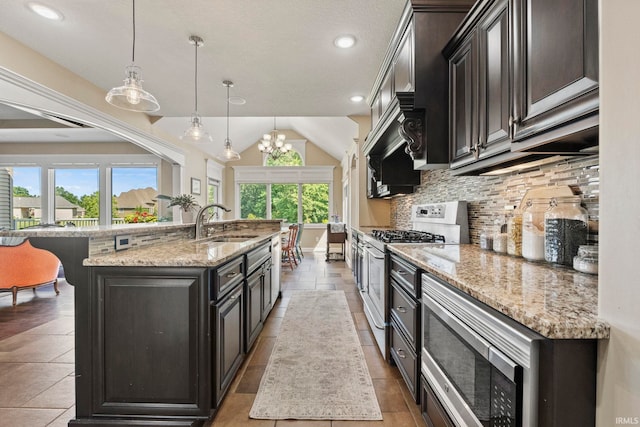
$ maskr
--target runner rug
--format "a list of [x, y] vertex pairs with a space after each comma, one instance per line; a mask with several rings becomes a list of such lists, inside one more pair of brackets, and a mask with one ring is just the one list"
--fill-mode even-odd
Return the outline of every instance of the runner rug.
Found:
[[277, 338], [250, 413], [250, 418], [267, 419], [361, 420], [381, 420], [382, 416], [346, 298], [343, 291], [302, 291], [293, 293], [281, 325], [281, 331]]

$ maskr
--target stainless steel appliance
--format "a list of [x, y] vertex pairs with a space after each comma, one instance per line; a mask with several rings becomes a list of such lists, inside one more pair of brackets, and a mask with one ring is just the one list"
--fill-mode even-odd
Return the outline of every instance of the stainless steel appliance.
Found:
[[388, 344], [390, 331], [389, 309], [387, 299], [389, 284], [387, 280], [388, 275], [386, 258], [385, 254], [386, 244], [397, 243], [450, 243], [455, 244], [468, 242], [467, 206], [465, 201], [456, 201], [444, 203], [416, 205], [412, 207], [412, 220], [413, 230], [374, 230], [370, 233], [364, 234], [362, 239], [363, 245], [362, 282], [359, 287], [364, 305], [364, 311], [378, 346], [385, 360], [389, 360], [389, 348]]
[[463, 427], [480, 426], [533, 427], [537, 425], [539, 350], [543, 337], [508, 318], [427, 273], [423, 273], [422, 278], [422, 358], [421, 371], [433, 393], [455, 425]]

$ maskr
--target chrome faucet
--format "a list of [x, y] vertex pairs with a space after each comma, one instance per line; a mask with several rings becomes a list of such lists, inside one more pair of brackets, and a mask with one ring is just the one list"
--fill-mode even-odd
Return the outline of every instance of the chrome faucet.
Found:
[[222, 209], [226, 212], [232, 211], [221, 204], [213, 203], [203, 206], [198, 212], [195, 219], [195, 238], [197, 239], [201, 237], [203, 225], [203, 214], [207, 209], [212, 208], [218, 208]]

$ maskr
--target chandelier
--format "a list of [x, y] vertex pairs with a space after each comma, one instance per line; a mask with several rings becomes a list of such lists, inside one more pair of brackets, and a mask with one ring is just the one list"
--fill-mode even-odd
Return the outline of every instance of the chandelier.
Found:
[[285, 135], [278, 132], [276, 125], [276, 119], [274, 116], [274, 129], [268, 134], [264, 134], [262, 139], [258, 145], [258, 149], [263, 153], [275, 159], [277, 159], [292, 149], [292, 145], [289, 143], [285, 143]]
[[135, 0], [133, 0], [133, 27], [132, 60], [130, 65], [126, 67], [125, 73], [126, 75], [123, 86], [116, 87], [111, 89], [106, 96], [105, 100], [112, 105], [122, 109], [140, 112], [153, 112], [157, 111], [161, 108], [153, 95], [143, 89], [140, 74], [140, 68], [135, 65]]
[[189, 36], [189, 42], [195, 46], [194, 96], [195, 102], [194, 109], [194, 113], [192, 114], [190, 127], [185, 131], [181, 139], [192, 142], [212, 142], [211, 136], [207, 133], [202, 124], [200, 115], [198, 113], [198, 47], [202, 46], [204, 43], [202, 38], [195, 35]]

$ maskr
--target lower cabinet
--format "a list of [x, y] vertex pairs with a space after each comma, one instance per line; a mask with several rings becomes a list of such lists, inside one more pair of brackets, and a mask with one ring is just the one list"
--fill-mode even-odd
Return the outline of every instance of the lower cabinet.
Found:
[[[208, 418], [212, 407], [211, 400], [209, 348], [209, 307], [207, 270], [203, 268], [96, 267], [91, 269], [91, 300], [89, 306], [76, 310], [76, 322], [88, 325], [89, 339], [85, 335], [77, 336], [76, 366], [77, 382], [77, 420], [72, 420], [69, 425], [101, 425], [105, 418], [118, 419], [128, 417], [113, 424], [131, 425], [131, 418], [150, 418], [159, 419], [179, 417], [195, 420]], [[91, 416], [91, 420], [79, 420]]]
[[246, 316], [247, 320], [245, 350], [248, 352], [254, 343], [262, 329], [262, 312], [263, 290], [264, 278], [261, 270], [257, 270], [249, 276], [246, 282], [246, 289], [247, 293], [246, 304]]
[[244, 306], [244, 288], [241, 283], [231, 294], [212, 306], [212, 325], [211, 330], [215, 332], [214, 363], [212, 384], [214, 384], [214, 399], [213, 404], [216, 408], [222, 400], [244, 358]]

